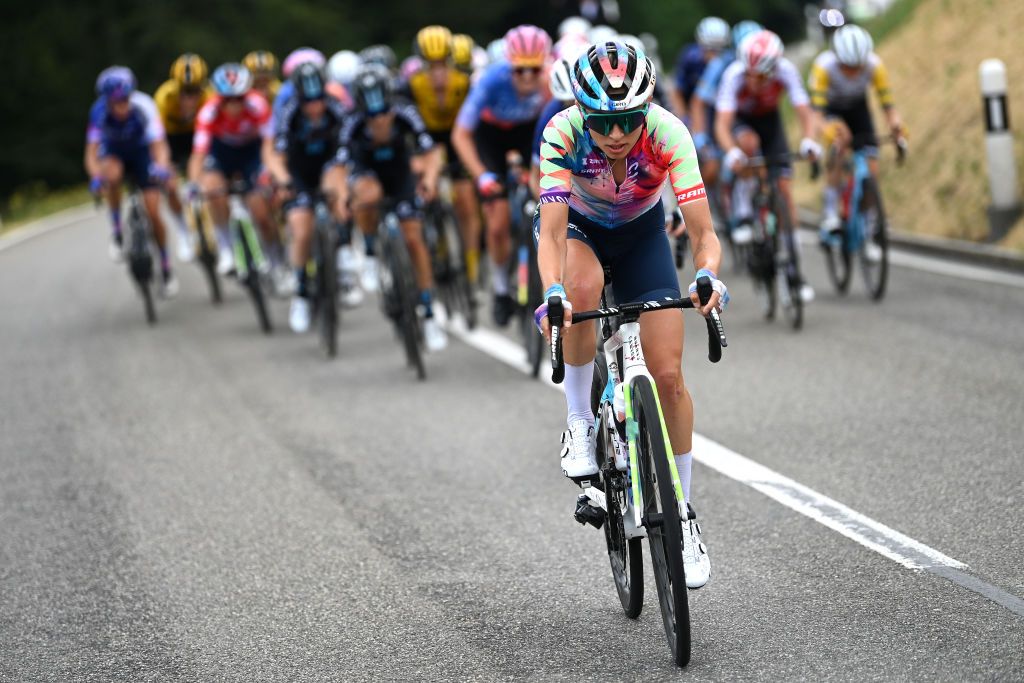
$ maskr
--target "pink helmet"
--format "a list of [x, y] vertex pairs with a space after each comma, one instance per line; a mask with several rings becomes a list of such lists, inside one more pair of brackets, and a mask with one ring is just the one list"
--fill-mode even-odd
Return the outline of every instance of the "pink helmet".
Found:
[[784, 47], [778, 35], [768, 30], [763, 30], [744, 38], [739, 47], [740, 59], [747, 70], [764, 75], [772, 74], [783, 55]]
[[550, 37], [544, 30], [536, 26], [523, 24], [509, 30], [504, 37], [505, 57], [513, 66], [544, 66], [550, 54], [552, 45]]
[[408, 80], [417, 72], [424, 68], [425, 64], [424, 59], [414, 55], [403, 60], [400, 66], [400, 75], [404, 80]]
[[308, 62], [312, 63], [321, 68], [325, 66], [326, 60], [323, 54], [318, 50], [308, 47], [302, 47], [291, 52], [285, 59], [282, 66], [282, 73], [285, 78], [289, 78], [291, 74], [300, 64]]

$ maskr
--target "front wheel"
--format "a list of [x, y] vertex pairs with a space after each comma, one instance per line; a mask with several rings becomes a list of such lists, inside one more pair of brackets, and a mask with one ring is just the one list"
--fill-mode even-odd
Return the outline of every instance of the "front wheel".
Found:
[[334, 231], [325, 226], [317, 226], [319, 261], [317, 265], [318, 286], [317, 291], [319, 303], [321, 342], [328, 359], [337, 356], [337, 337], [339, 321], [338, 290], [338, 277], [336, 257], [337, 250], [334, 238]]
[[257, 316], [260, 328], [264, 334], [270, 334], [272, 330], [272, 324], [270, 320], [266, 299], [260, 275], [257, 268], [253, 250], [250, 244], [250, 239], [257, 239], [250, 226], [239, 224], [233, 232], [238, 238], [244, 262], [244, 283], [250, 294]]
[[860, 259], [862, 272], [869, 295], [875, 301], [879, 301], [883, 298], [887, 284], [888, 264], [888, 253], [887, 222], [879, 190], [874, 178], [869, 177], [864, 179], [860, 211], [863, 224], [863, 242], [861, 246]]
[[636, 430], [635, 444], [639, 471], [633, 476], [639, 476], [642, 507], [642, 520], [646, 529], [666, 637], [675, 663], [683, 667], [689, 662], [691, 654], [691, 628], [682, 552], [682, 527], [675, 488], [672, 481], [669, 460], [670, 455], [662, 427], [662, 420], [653, 385], [645, 376], [632, 381], [630, 401]]

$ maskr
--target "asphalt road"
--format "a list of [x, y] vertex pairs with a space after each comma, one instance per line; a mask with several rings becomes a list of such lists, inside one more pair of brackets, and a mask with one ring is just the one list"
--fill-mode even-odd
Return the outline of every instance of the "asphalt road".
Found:
[[[557, 453], [565, 406], [558, 393], [460, 341], [428, 360], [429, 382], [415, 382], [375, 305], [344, 315], [339, 360], [326, 362], [312, 339], [284, 331], [286, 305], [274, 303], [279, 333], [262, 338], [244, 293], [232, 286], [220, 311], [209, 305], [198, 269], [182, 267], [182, 296], [159, 307], [160, 325], [148, 329], [124, 271], [105, 260], [105, 221], [95, 216], [0, 252], [0, 680], [715, 680], [1024, 680], [1024, 616], [931, 572], [910, 570], [704, 465], [695, 465], [693, 494], [713, 560], [713, 581], [690, 596], [694, 622], [693, 661], [685, 672], [671, 665], [649, 572], [645, 610], [637, 622], [626, 619], [618, 606], [600, 532], [581, 527], [570, 516], [577, 490], [559, 474]], [[689, 324], [685, 368], [703, 435], [968, 565], [966, 576], [1024, 597], [1024, 427], [1024, 289], [896, 267], [887, 301], [874, 306], [858, 288], [844, 301], [829, 293], [820, 257], [809, 251], [808, 272], [819, 293], [801, 333], [759, 320], [749, 285], [733, 275], [726, 358], [717, 367], [706, 363], [702, 324]]]

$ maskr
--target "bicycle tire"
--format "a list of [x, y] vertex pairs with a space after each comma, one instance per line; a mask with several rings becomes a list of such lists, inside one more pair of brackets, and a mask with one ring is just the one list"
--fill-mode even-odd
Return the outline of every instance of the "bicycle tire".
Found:
[[[777, 280], [780, 291], [785, 290], [785, 296], [780, 296], [783, 312], [793, 330], [801, 330], [803, 323], [803, 302], [800, 295], [801, 281], [799, 275], [799, 257], [796, 248], [797, 235], [793, 231], [787, 205], [776, 186], [773, 190], [772, 210], [776, 218], [776, 227], [774, 239], [776, 245], [775, 254], [779, 253], [777, 247], [780, 240], [786, 252], [786, 268], [776, 268]], [[785, 238], [790, 235], [790, 239]]]
[[328, 359], [335, 358], [337, 354], [337, 338], [340, 314], [338, 302], [338, 277], [336, 255], [337, 251], [333, 230], [328, 226], [317, 226], [319, 262], [317, 266], [318, 285], [317, 289], [320, 318], [321, 342]]
[[144, 303], [145, 315], [147, 323], [151, 326], [157, 324], [157, 317], [155, 307], [155, 303], [153, 298], [152, 289], [149, 281], [139, 281], [138, 285]]
[[222, 301], [222, 296], [219, 276], [216, 270], [216, 255], [210, 244], [202, 216], [202, 211], [197, 205], [193, 211], [193, 227], [197, 236], [198, 246], [199, 246], [197, 259], [203, 270], [213, 305], [219, 305]]
[[642, 518], [646, 529], [665, 633], [674, 662], [681, 667], [688, 663], [691, 655], [691, 625], [682, 554], [681, 521], [668, 458], [671, 457], [664, 435], [661, 415], [653, 386], [647, 377], [637, 377], [632, 381], [630, 401], [636, 426], [636, 441], [639, 481], [643, 505]]
[[426, 380], [426, 372], [421, 351], [418, 319], [415, 308], [415, 295], [416, 289], [412, 269], [412, 263], [401, 233], [393, 234], [386, 230], [387, 236], [386, 240], [389, 271], [393, 282], [393, 294], [397, 299], [397, 323], [408, 365], [415, 368], [418, 380]]
[[851, 255], [847, 245], [848, 239], [845, 232], [838, 244], [824, 243], [821, 246], [824, 253], [829, 277], [837, 294], [844, 295], [848, 293], [849, 285], [851, 278]]
[[778, 303], [775, 286], [775, 277], [776, 268], [770, 239], [765, 241], [752, 243], [747, 251], [748, 267], [753, 280], [755, 292], [760, 300], [764, 319], [770, 321], [774, 319]]
[[[875, 208], [876, 226], [864, 226], [864, 238], [859, 255], [862, 273], [870, 298], [878, 303], [883, 298], [886, 290], [888, 275], [888, 258], [889, 254], [887, 230], [887, 223], [882, 199], [875, 178], [868, 177], [863, 180], [860, 211], [862, 216], [870, 215], [868, 210], [873, 204]], [[865, 248], [872, 238], [880, 249], [881, 258], [877, 263], [872, 263], [867, 259]]]
[[128, 261], [129, 271], [138, 288], [144, 304], [144, 313], [147, 324], [151, 326], [157, 324], [157, 317], [152, 289], [153, 275], [153, 256], [150, 250], [148, 224], [148, 220], [137, 199], [133, 198], [130, 202], [128, 214], [129, 240]]
[[533, 313], [543, 302], [543, 287], [537, 264], [536, 253], [536, 247], [531, 236], [527, 238], [529, 269], [527, 293], [528, 304], [525, 311], [526, 329], [524, 330], [528, 361], [530, 366], [531, 376], [535, 378], [539, 376], [541, 366], [546, 356], [545, 351], [548, 347], [543, 336], [537, 329]]
[[268, 335], [272, 333], [272, 325], [267, 307], [266, 298], [263, 289], [260, 276], [255, 263], [255, 259], [249, 244], [250, 235], [246, 235], [247, 227], [243, 224], [237, 224], [236, 229], [243, 256], [245, 272], [244, 283], [249, 293], [255, 309], [260, 329], [263, 333]]

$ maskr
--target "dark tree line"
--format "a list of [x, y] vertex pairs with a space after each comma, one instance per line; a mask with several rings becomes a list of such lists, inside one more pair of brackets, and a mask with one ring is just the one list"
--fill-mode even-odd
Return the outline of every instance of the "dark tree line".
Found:
[[[114, 62], [132, 66], [144, 91], [152, 93], [165, 78], [171, 61], [182, 51], [198, 51], [212, 65], [241, 58], [248, 50], [265, 47], [281, 57], [299, 45], [313, 45], [328, 54], [343, 48], [357, 49], [378, 42], [391, 44], [401, 56], [406, 54], [417, 29], [431, 23], [442, 23], [485, 44], [517, 23], [531, 22], [554, 31], [559, 20], [573, 13], [574, 0], [362, 0], [49, 0], [24, 3], [5, 3], [5, 18], [0, 24], [0, 61], [6, 73], [0, 99], [0, 203], [19, 188], [41, 182], [52, 188], [81, 182], [84, 130], [97, 72]], [[791, 0], [619, 0], [623, 15], [616, 29], [632, 33], [651, 32], [659, 38], [664, 64], [670, 65], [679, 47], [690, 40], [700, 17], [714, 13], [730, 21], [753, 17], [792, 40], [803, 30], [802, 2]]]

